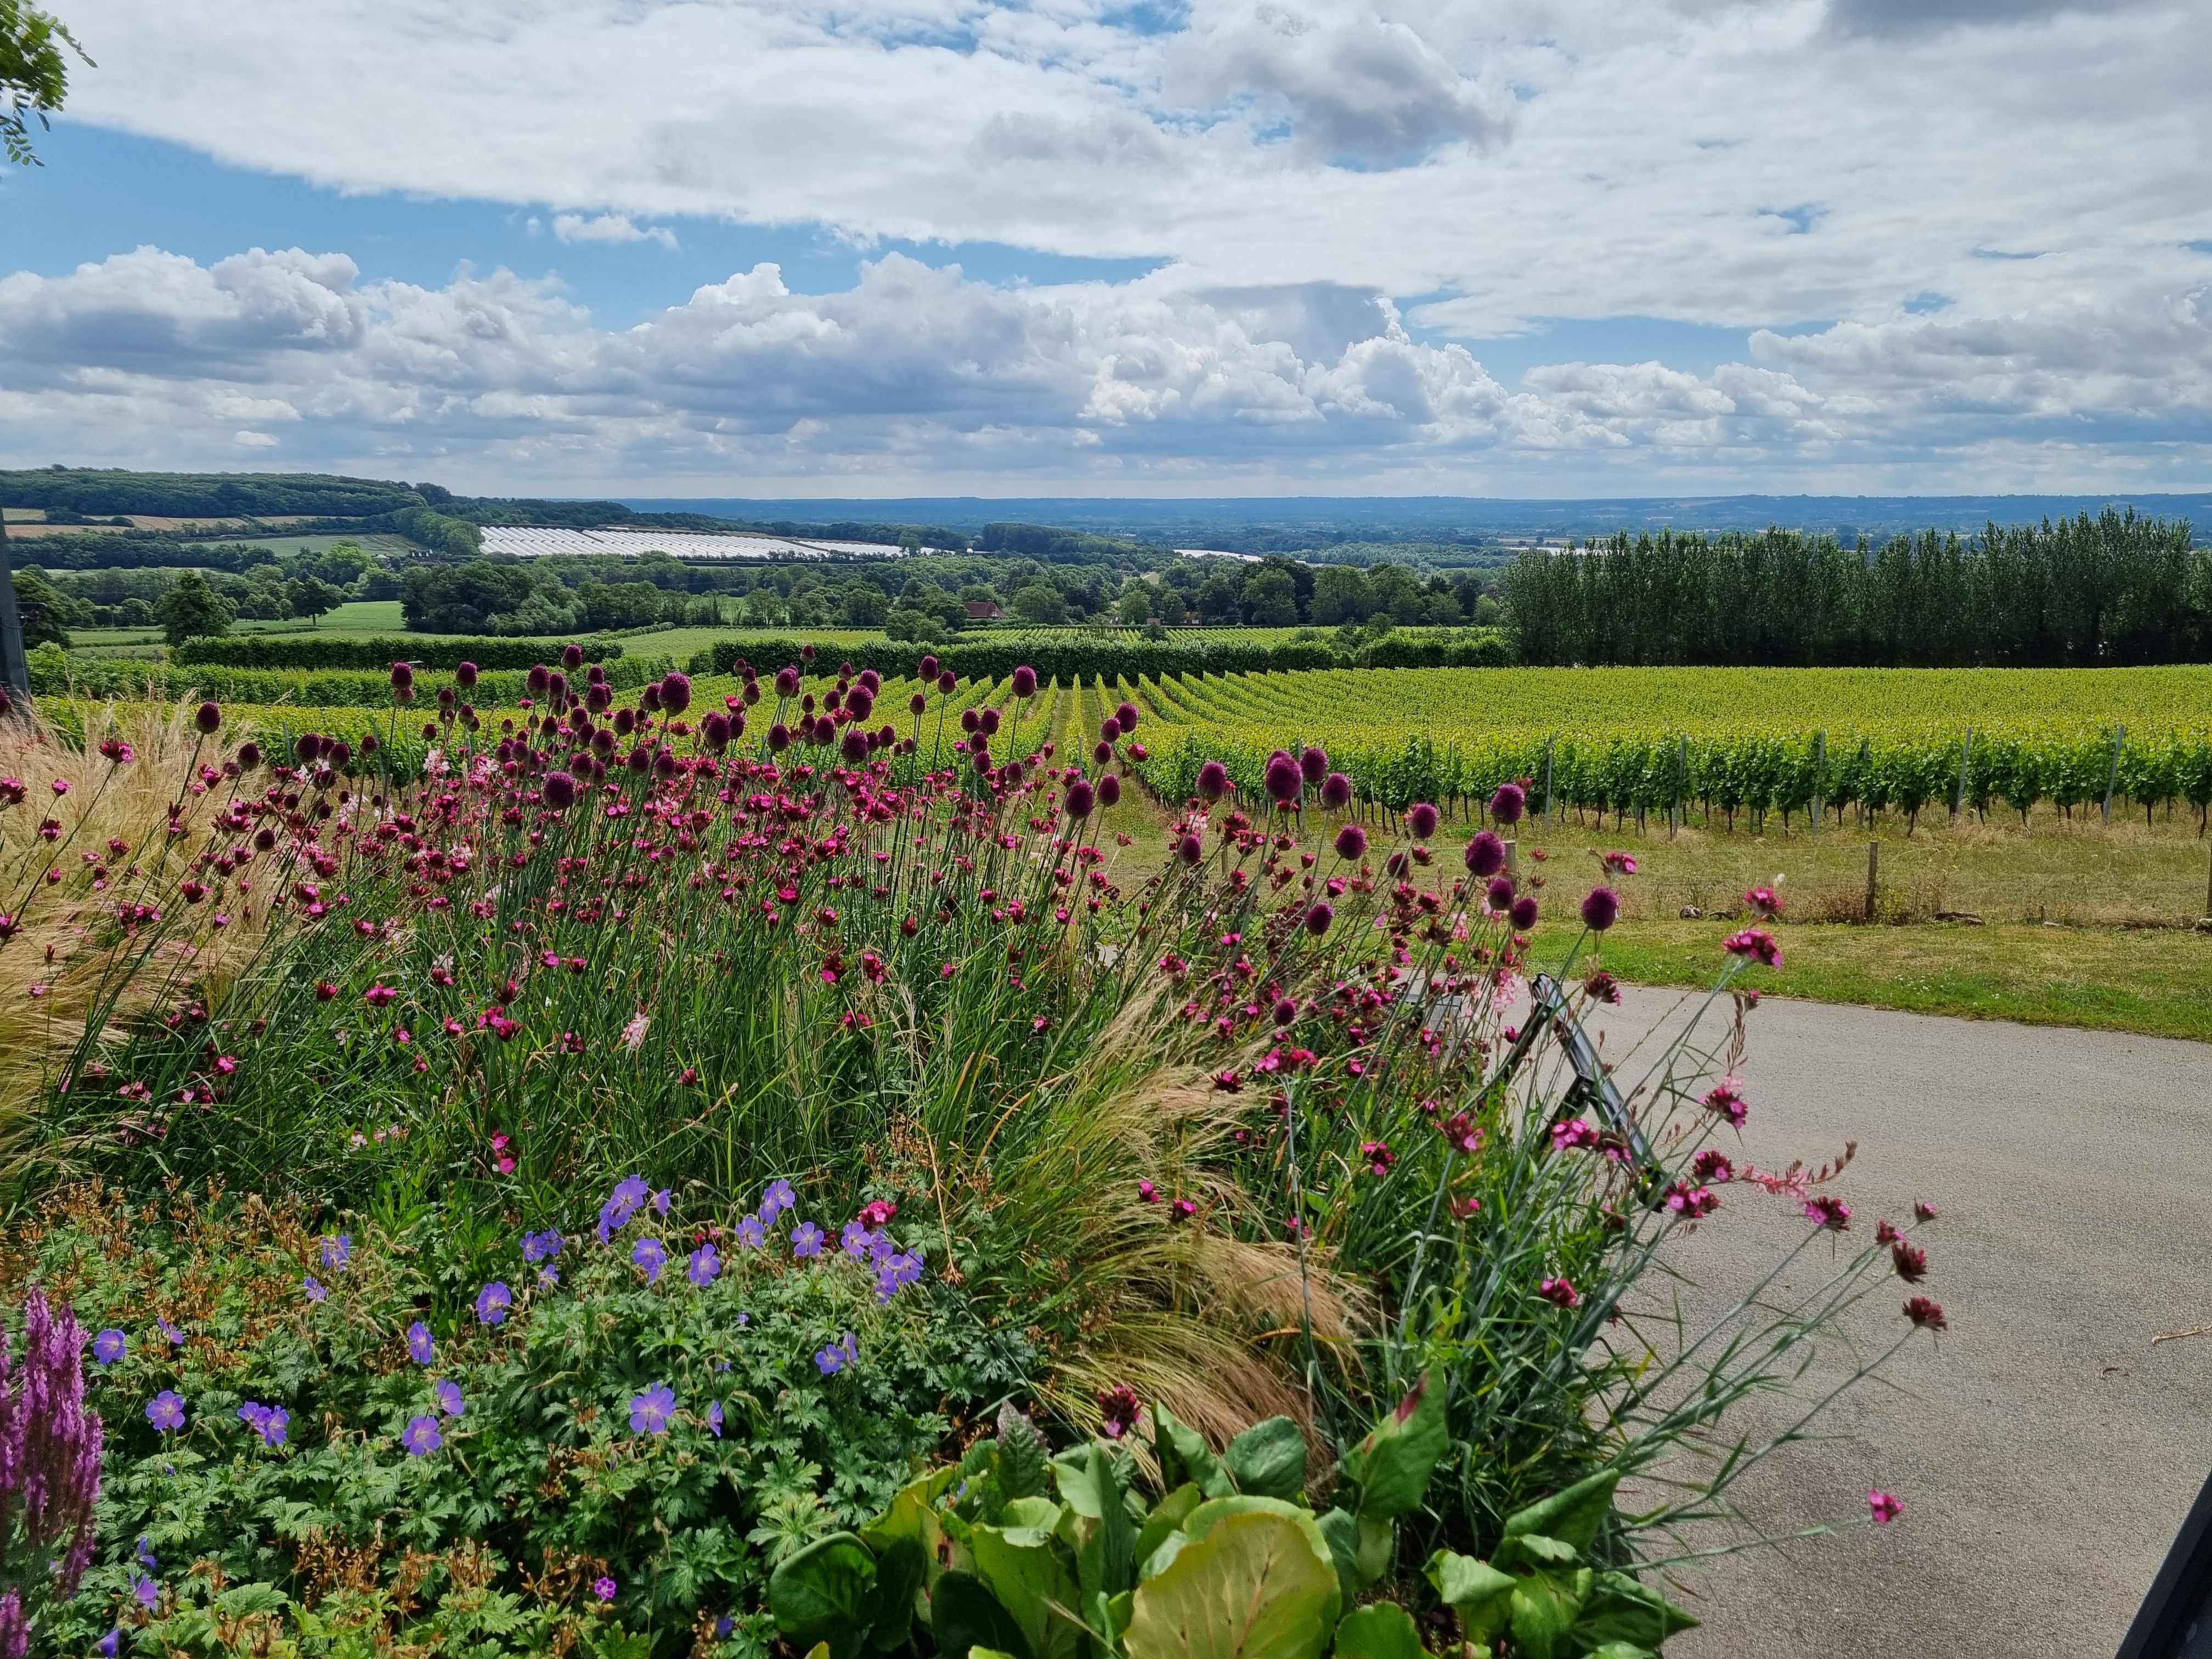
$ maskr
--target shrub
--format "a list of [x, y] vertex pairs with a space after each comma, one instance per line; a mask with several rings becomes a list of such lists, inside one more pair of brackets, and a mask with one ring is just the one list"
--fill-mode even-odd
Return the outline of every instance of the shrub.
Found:
[[[424, 669], [450, 671], [464, 661], [471, 661], [481, 670], [526, 670], [535, 665], [557, 664], [567, 641], [487, 638], [428, 640], [418, 637], [340, 639], [295, 635], [255, 635], [189, 641], [172, 653], [172, 663], [247, 668], [348, 669], [385, 672], [393, 662], [405, 661]], [[588, 663], [611, 663], [624, 654], [621, 642], [594, 637], [576, 641]]]

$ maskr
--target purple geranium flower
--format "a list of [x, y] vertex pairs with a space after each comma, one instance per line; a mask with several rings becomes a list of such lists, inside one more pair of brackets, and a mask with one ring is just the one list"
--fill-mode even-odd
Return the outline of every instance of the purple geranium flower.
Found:
[[735, 1236], [740, 1245], [750, 1248], [759, 1248], [765, 1244], [767, 1238], [767, 1226], [757, 1215], [748, 1215], [738, 1223], [735, 1230]]
[[174, 1346], [182, 1346], [185, 1341], [185, 1334], [180, 1328], [173, 1325], [165, 1318], [157, 1317], [156, 1322], [164, 1337]]
[[866, 1258], [878, 1235], [862, 1222], [856, 1219], [846, 1224], [841, 1231], [841, 1243], [844, 1252], [856, 1260]]
[[825, 1376], [835, 1374], [858, 1362], [857, 1340], [854, 1333], [846, 1332], [839, 1344], [824, 1346], [813, 1356], [820, 1370]]
[[703, 1286], [712, 1282], [721, 1271], [721, 1262], [714, 1245], [711, 1242], [702, 1244], [690, 1256], [686, 1275], [695, 1285]]
[[110, 1327], [100, 1330], [94, 1338], [92, 1349], [94, 1358], [102, 1364], [114, 1364], [124, 1358], [127, 1350], [126, 1340], [124, 1332]]
[[758, 1213], [763, 1224], [772, 1224], [781, 1212], [794, 1206], [795, 1199], [791, 1184], [787, 1179], [779, 1178], [770, 1182], [765, 1190]]
[[710, 1402], [706, 1413], [706, 1420], [711, 1432], [718, 1438], [721, 1437], [725, 1421], [725, 1413], [723, 1405], [718, 1401]]
[[313, 1274], [303, 1277], [302, 1288], [311, 1301], [319, 1302], [325, 1299], [328, 1294], [327, 1289]]
[[525, 1232], [522, 1241], [522, 1253], [526, 1262], [536, 1263], [551, 1259], [558, 1255], [564, 1243], [563, 1237], [556, 1230], [549, 1230], [541, 1233]]
[[282, 1407], [247, 1401], [238, 1408], [237, 1415], [259, 1434], [266, 1444], [274, 1446], [284, 1443], [288, 1433], [289, 1413]]
[[352, 1248], [349, 1234], [341, 1233], [321, 1237], [320, 1245], [321, 1263], [325, 1267], [338, 1271], [343, 1271], [349, 1261]]
[[475, 1311], [481, 1322], [495, 1326], [503, 1322], [513, 1303], [513, 1294], [505, 1282], [495, 1280], [483, 1286], [475, 1302]]
[[156, 1429], [166, 1432], [182, 1428], [186, 1419], [185, 1404], [182, 1397], [174, 1391], [164, 1389], [144, 1408], [148, 1419]]
[[465, 1402], [462, 1390], [456, 1382], [441, 1377], [432, 1382], [432, 1390], [440, 1410], [447, 1416], [458, 1417], [465, 1413]]
[[794, 1230], [791, 1238], [794, 1248], [794, 1256], [798, 1258], [811, 1258], [819, 1254], [824, 1236], [823, 1231], [812, 1222], [801, 1222]]
[[135, 1555], [137, 1561], [150, 1573], [158, 1571], [158, 1561], [151, 1549], [148, 1535], [141, 1534], [137, 1540]]
[[406, 1334], [406, 1341], [410, 1358], [418, 1364], [427, 1365], [432, 1363], [434, 1356], [434, 1340], [427, 1325], [418, 1320], [410, 1324]]
[[119, 1650], [120, 1628], [117, 1626], [112, 1628], [96, 1644], [95, 1651], [105, 1659], [115, 1659]]
[[617, 1582], [611, 1577], [602, 1576], [595, 1580], [592, 1587], [594, 1593], [602, 1602], [612, 1601], [617, 1593]]
[[651, 1199], [653, 1206], [658, 1214], [665, 1218], [669, 1211], [672, 1194], [670, 1189], [664, 1188], [652, 1193]]
[[667, 1260], [667, 1253], [661, 1241], [654, 1237], [639, 1239], [631, 1253], [632, 1262], [645, 1272], [648, 1283], [656, 1282]]
[[650, 1188], [641, 1176], [632, 1175], [618, 1183], [600, 1212], [597, 1235], [603, 1244], [609, 1242], [612, 1231], [626, 1224], [645, 1201]]
[[672, 1389], [665, 1384], [659, 1384], [633, 1397], [630, 1406], [629, 1425], [634, 1432], [659, 1434], [665, 1431], [675, 1407], [675, 1397]]
[[401, 1436], [402, 1443], [411, 1456], [423, 1456], [439, 1449], [443, 1443], [435, 1417], [418, 1414], [410, 1419]]
[[142, 1606], [150, 1611], [159, 1603], [160, 1586], [156, 1582], [148, 1577], [134, 1575], [131, 1583], [133, 1595]]

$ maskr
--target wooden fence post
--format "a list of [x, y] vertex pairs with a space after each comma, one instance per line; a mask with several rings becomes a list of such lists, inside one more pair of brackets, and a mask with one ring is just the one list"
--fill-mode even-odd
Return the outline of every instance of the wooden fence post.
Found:
[[2118, 725], [2116, 729], [2108, 771], [2108, 779], [2103, 801], [2102, 817], [2105, 823], [2109, 824], [2111, 809], [2117, 780], [2117, 771], [2124, 735], [2124, 725]]
[[1867, 874], [1864, 904], [1864, 919], [1870, 923], [1875, 920], [1877, 899], [1879, 841], [1870, 841], [1869, 844]]

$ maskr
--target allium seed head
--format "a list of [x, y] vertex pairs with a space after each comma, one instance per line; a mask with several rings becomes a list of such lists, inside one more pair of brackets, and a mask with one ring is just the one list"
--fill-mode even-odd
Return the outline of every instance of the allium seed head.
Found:
[[1419, 802], [1409, 807], [1405, 816], [1408, 830], [1417, 840], [1425, 840], [1434, 832], [1439, 819], [1438, 811], [1431, 803]]
[[1505, 861], [1505, 851], [1503, 841], [1494, 832], [1486, 830], [1478, 832], [1468, 842], [1464, 856], [1465, 866], [1472, 875], [1486, 880], [1503, 870]]
[[1352, 793], [1351, 781], [1346, 775], [1340, 772], [1331, 772], [1325, 776], [1321, 784], [1321, 798], [1324, 805], [1332, 811], [1340, 811], [1350, 803]]
[[1036, 672], [1032, 666], [1022, 665], [1013, 669], [1012, 678], [1012, 690], [1015, 697], [1026, 699], [1036, 695], [1038, 682]]
[[1592, 888], [1582, 902], [1581, 915], [1585, 926], [1595, 932], [1602, 932], [1610, 927], [1618, 918], [1620, 904], [1620, 895], [1609, 886], [1601, 885]]
[[213, 735], [219, 728], [222, 722], [222, 715], [219, 705], [210, 699], [199, 704], [195, 715], [195, 726], [202, 734]]
[[1526, 808], [1526, 793], [1517, 782], [1509, 782], [1498, 787], [1487, 804], [1490, 815], [1499, 823], [1509, 826], [1518, 823], [1524, 814]]

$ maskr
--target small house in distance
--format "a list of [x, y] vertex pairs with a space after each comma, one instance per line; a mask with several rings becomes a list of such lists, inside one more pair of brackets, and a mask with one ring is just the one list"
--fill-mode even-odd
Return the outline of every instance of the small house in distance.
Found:
[[964, 602], [965, 613], [969, 622], [991, 622], [1003, 619], [1006, 613], [1001, 605], [993, 600], [974, 599]]

